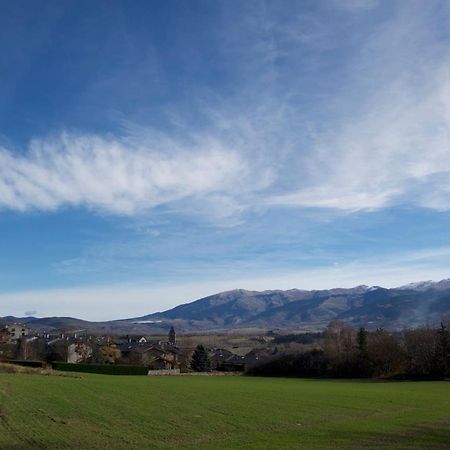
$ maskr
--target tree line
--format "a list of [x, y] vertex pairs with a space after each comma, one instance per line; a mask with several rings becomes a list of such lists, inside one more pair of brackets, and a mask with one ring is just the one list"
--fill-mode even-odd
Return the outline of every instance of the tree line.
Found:
[[369, 332], [363, 327], [357, 330], [339, 321], [334, 321], [329, 324], [316, 345], [305, 351], [293, 354], [282, 354], [246, 370], [249, 375], [272, 376], [326, 377], [349, 378], [353, 377], [415, 379], [441, 379], [450, 376], [450, 330], [444, 322], [438, 328], [424, 327], [396, 332], [391, 332], [381, 329]]

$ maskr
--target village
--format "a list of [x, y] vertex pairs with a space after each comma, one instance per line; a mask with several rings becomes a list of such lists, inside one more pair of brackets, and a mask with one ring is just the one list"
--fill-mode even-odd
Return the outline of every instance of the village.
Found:
[[223, 339], [223, 347], [215, 346], [217, 339], [198, 336], [178, 336], [173, 326], [166, 336], [123, 335], [97, 335], [89, 334], [84, 330], [37, 332], [20, 323], [6, 324], [0, 330], [0, 361], [26, 365], [37, 364], [67, 363], [74, 365], [96, 364], [101, 365], [122, 365], [148, 368], [149, 374], [176, 374], [189, 371], [193, 354], [198, 344], [202, 344], [201, 340], [206, 341], [206, 350], [209, 358], [210, 370], [224, 372], [243, 372], [250, 367], [269, 358], [278, 352], [278, 348], [271, 345], [272, 338], [264, 336], [242, 339]]

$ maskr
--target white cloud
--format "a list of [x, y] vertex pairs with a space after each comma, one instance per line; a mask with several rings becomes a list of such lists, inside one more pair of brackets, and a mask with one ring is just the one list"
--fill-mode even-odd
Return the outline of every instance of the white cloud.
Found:
[[347, 86], [343, 96], [330, 100], [330, 107], [335, 109], [335, 117], [327, 125], [328, 131], [317, 135], [315, 145], [302, 162], [309, 170], [308, 177], [290, 192], [282, 192], [268, 200], [269, 204], [303, 207], [319, 207], [346, 210], [377, 209], [393, 205], [406, 204], [444, 210], [450, 209], [450, 81], [449, 73], [450, 59], [447, 43], [439, 39], [439, 33], [433, 31], [434, 8], [422, 8], [422, 3], [401, 7], [398, 13], [371, 35], [361, 48], [359, 56], [348, 68]]
[[[195, 96], [192, 109], [202, 126], [197, 127], [195, 118], [187, 125], [181, 112], [171, 110], [174, 134], [130, 126], [128, 137], [110, 137], [67, 134], [51, 139], [35, 139], [24, 154], [0, 148], [0, 208], [18, 210], [54, 210], [65, 206], [86, 207], [111, 213], [132, 214], [162, 205], [170, 205], [171, 211], [212, 216], [230, 224], [238, 223], [243, 211], [276, 205], [304, 208], [326, 208], [345, 211], [370, 210], [405, 204], [439, 210], [450, 210], [450, 90], [448, 36], [434, 30], [437, 13], [450, 16], [448, 7], [437, 8], [435, 2], [400, 2], [389, 10], [389, 18], [369, 27], [361, 42], [349, 45], [340, 32], [313, 15], [297, 12], [284, 22], [264, 6], [259, 14], [247, 14], [241, 25], [247, 33], [232, 33], [224, 41], [242, 79], [237, 97], [226, 99], [209, 94]], [[334, 58], [340, 57], [338, 37], [346, 43], [342, 72], [337, 75], [337, 81], [323, 81], [327, 97], [321, 92], [304, 92], [310, 85], [301, 81], [329, 67], [338, 67]], [[378, 5], [375, 0], [339, 2], [344, 8], [369, 9]]]
[[188, 198], [201, 198], [210, 195], [235, 195], [247, 190], [258, 189], [257, 183], [251, 186], [246, 185], [250, 174], [248, 163], [236, 150], [224, 147], [222, 143], [211, 138], [204, 138], [189, 145], [168, 138], [139, 141], [129, 138], [120, 140], [95, 136], [82, 136], [63, 134], [56, 138], [44, 140], [34, 140], [26, 154], [14, 154], [6, 149], [0, 149], [0, 207], [22, 211], [35, 210], [53, 210], [65, 206], [82, 206], [114, 213], [127, 214]]

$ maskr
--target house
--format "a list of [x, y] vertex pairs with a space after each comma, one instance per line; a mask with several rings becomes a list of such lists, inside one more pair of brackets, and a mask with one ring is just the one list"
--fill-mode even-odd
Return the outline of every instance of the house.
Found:
[[163, 344], [159, 343], [149, 344], [132, 343], [127, 342], [119, 346], [124, 362], [131, 364], [137, 364], [147, 366], [153, 369], [173, 369], [178, 367], [178, 349], [175, 347], [168, 344]]
[[67, 350], [67, 363], [81, 363], [85, 362], [92, 357], [93, 353], [93, 349], [91, 345], [86, 342], [76, 341], [69, 344]]
[[245, 367], [244, 356], [240, 356], [233, 353], [228, 350], [224, 349], [214, 349], [211, 355], [210, 354], [210, 359], [213, 369], [221, 371], [225, 371], [229, 372], [234, 371], [244, 371]]
[[221, 366], [234, 356], [237, 356], [228, 350], [218, 348], [220, 349], [213, 349], [211, 355], [210, 353], [210, 358], [211, 364], [213, 369], [218, 370], [220, 370]]
[[175, 348], [161, 345], [153, 345], [143, 351], [142, 360], [143, 364], [148, 366], [155, 370], [160, 369], [175, 369], [178, 365], [178, 359], [177, 361], [178, 352]]
[[9, 343], [10, 339], [10, 335], [6, 328], [2, 328], [1, 330], [0, 328], [0, 344], [4, 344]]
[[225, 349], [214, 349], [210, 355], [212, 366], [215, 370], [224, 371], [243, 371], [251, 367], [260, 363], [269, 357], [265, 349], [253, 349], [243, 356], [235, 354]]
[[121, 359], [122, 363], [128, 364], [132, 364], [141, 365], [142, 363], [142, 357], [143, 351], [149, 346], [137, 343], [130, 340], [130, 342], [119, 344], [117, 348], [121, 351]]
[[23, 325], [19, 324], [13, 324], [9, 325], [6, 325], [5, 328], [6, 331], [9, 336], [10, 341], [16, 341], [23, 337], [25, 337], [29, 335], [30, 331], [28, 328]]
[[149, 366], [151, 370], [172, 370], [177, 368], [176, 364], [172, 359], [168, 359], [164, 357], [156, 357], [153, 361], [152, 359], [150, 366]]

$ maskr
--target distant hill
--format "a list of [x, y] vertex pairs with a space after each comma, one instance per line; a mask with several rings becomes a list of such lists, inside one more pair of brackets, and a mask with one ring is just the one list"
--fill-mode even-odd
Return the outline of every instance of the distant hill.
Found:
[[151, 326], [147, 323], [142, 324], [137, 323], [133, 320], [123, 320], [100, 322], [92, 322], [70, 317], [48, 317], [44, 318], [24, 317], [15, 317], [9, 316], [0, 318], [0, 325], [4, 325], [10, 323], [23, 323], [36, 332], [46, 332], [83, 330], [88, 333], [97, 334], [153, 334], [166, 333], [166, 325], [161, 323], [161, 327], [155, 326]]
[[167, 311], [155, 313], [136, 318], [105, 322], [89, 322], [73, 318], [57, 317], [39, 319], [34, 317], [20, 318], [2, 318], [0, 322], [24, 321], [32, 328], [42, 330], [63, 330], [84, 329], [90, 332], [111, 333], [155, 333], [164, 332], [172, 323], [180, 331], [200, 331], [242, 329], [246, 328], [303, 330], [324, 328], [332, 319], [340, 319], [352, 325], [374, 328], [400, 329], [406, 327], [414, 327], [426, 324], [436, 324], [445, 317], [450, 317], [450, 278], [437, 282], [429, 281], [409, 284], [398, 288], [387, 289], [379, 286], [359, 286], [347, 289], [341, 288], [326, 290], [287, 290], [249, 291], [240, 289], [220, 293], [178, 306]]

